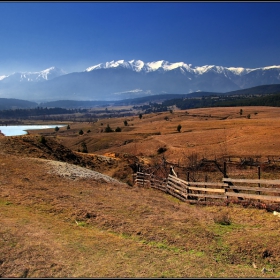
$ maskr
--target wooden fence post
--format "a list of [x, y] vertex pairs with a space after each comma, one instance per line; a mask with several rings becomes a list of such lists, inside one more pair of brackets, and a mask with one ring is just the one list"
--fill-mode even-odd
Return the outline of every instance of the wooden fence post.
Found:
[[[189, 195], [189, 188], [187, 186], [187, 200], [189, 198], [188, 193]], [[189, 182], [189, 170], [187, 173], [187, 182]]]
[[[258, 179], [262, 178], [261, 177], [260, 166], [258, 166]], [[259, 189], [261, 186], [260, 182], [258, 185]], [[261, 192], [260, 191], [256, 193], [258, 193], [260, 196]], [[259, 202], [261, 201], [259, 200], [258, 200]]]
[[224, 163], [224, 177], [227, 178], [227, 168], [225, 160]]
[[[229, 177], [227, 175], [227, 166], [225, 160], [224, 162], [224, 169], [223, 170], [224, 174], [224, 178], [225, 178]], [[228, 183], [227, 181], [228, 186], [231, 185], [233, 184], [229, 182]], [[225, 191], [225, 195], [227, 191], [227, 190], [226, 188]], [[227, 201], [228, 200], [228, 196], [226, 196]]]
[[[206, 174], [205, 177], [205, 182], [207, 182], [207, 178], [208, 179]], [[204, 200], [206, 201], [207, 200], [205, 196]], [[204, 187], [205, 188], [207, 188], [206, 184]]]

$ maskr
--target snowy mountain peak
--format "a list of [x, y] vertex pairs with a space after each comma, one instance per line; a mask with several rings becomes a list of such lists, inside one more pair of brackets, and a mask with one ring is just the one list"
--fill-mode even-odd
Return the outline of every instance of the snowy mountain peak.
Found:
[[123, 60], [117, 60], [119, 61], [114, 61], [103, 63], [98, 64], [87, 68], [85, 71], [88, 72], [99, 69], [104, 68], [102, 69], [111, 68], [122, 67], [130, 69], [137, 72], [143, 71], [146, 72], [151, 72], [159, 70], [168, 71], [178, 68], [184, 68], [190, 71], [192, 65], [190, 64], [186, 64], [183, 62], [174, 63], [170, 63], [167, 61], [163, 60], [144, 63], [143, 61], [139, 60], [131, 60], [127, 62]]
[[2, 80], [6, 78], [8, 76], [2, 75], [4, 76], [0, 76], [0, 80]]
[[33, 82], [46, 80], [50, 80], [59, 76], [67, 74], [66, 72], [56, 67], [51, 67], [49, 68], [41, 71], [35, 72], [26, 72], [14, 73], [10, 75], [6, 76], [1, 76], [0, 79], [1, 80], [7, 79], [16, 81], [25, 82]]
[[56, 67], [51, 67], [49, 68], [39, 72], [30, 73], [28, 74], [34, 75], [38, 75], [36, 79], [38, 80], [39, 79], [49, 80], [56, 77], [67, 74], [66, 72]]
[[278, 66], [274, 65], [275, 66], [269, 66], [261, 68], [263, 70], [276, 69], [280, 69], [280, 68], [279, 64]]

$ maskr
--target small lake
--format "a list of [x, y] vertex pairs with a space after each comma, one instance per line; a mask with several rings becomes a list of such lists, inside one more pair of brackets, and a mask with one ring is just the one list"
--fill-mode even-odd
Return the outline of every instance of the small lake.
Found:
[[65, 126], [67, 125], [10, 125], [6, 126], [0, 126], [0, 131], [6, 136], [16, 136], [28, 134], [26, 130], [40, 129], [44, 129], [55, 128], [56, 126], [60, 128]]

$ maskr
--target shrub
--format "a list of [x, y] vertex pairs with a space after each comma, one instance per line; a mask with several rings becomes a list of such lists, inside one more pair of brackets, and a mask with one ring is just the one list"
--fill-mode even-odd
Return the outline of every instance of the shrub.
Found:
[[128, 123], [126, 119], [124, 122], [125, 127], [126, 126], [128, 126]]
[[82, 149], [83, 154], [84, 153], [88, 153], [87, 146], [85, 142], [83, 142], [81, 143]]
[[180, 132], [181, 132], [182, 125], [181, 127], [180, 123], [177, 127], [177, 131]]
[[45, 144], [46, 142], [46, 138], [44, 136], [40, 136], [39, 141], [40, 143]]
[[57, 125], [54, 130], [57, 132], [58, 130], [59, 132], [59, 127]]
[[231, 219], [228, 213], [225, 213], [224, 212], [216, 214], [214, 218], [214, 222], [217, 224], [224, 225], [230, 225], [231, 223]]
[[117, 132], [121, 132], [121, 128], [119, 127], [117, 127], [115, 131]]
[[164, 153], [167, 149], [166, 147], [160, 147], [157, 151], [158, 154]]
[[67, 126], [67, 130], [70, 129], [70, 125], [68, 124]]
[[79, 135], [83, 135], [84, 133], [82, 129], [79, 131]]
[[109, 125], [109, 123], [105, 129], [105, 132], [108, 133], [109, 132], [113, 132], [113, 131]]

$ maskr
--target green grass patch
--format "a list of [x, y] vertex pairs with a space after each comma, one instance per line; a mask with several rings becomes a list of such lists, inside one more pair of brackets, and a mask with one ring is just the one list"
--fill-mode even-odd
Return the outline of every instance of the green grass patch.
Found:
[[13, 203], [8, 201], [4, 203], [6, 204], [4, 205], [12, 205]]
[[75, 220], [76, 224], [81, 227], [86, 227], [89, 225], [84, 221], [79, 221]]
[[14, 203], [11, 202], [0, 198], [0, 206], [3, 205], [11, 205]]
[[194, 249], [190, 250], [189, 249], [188, 253], [197, 257], [201, 257], [205, 255], [205, 252], [201, 251], [193, 250]]

